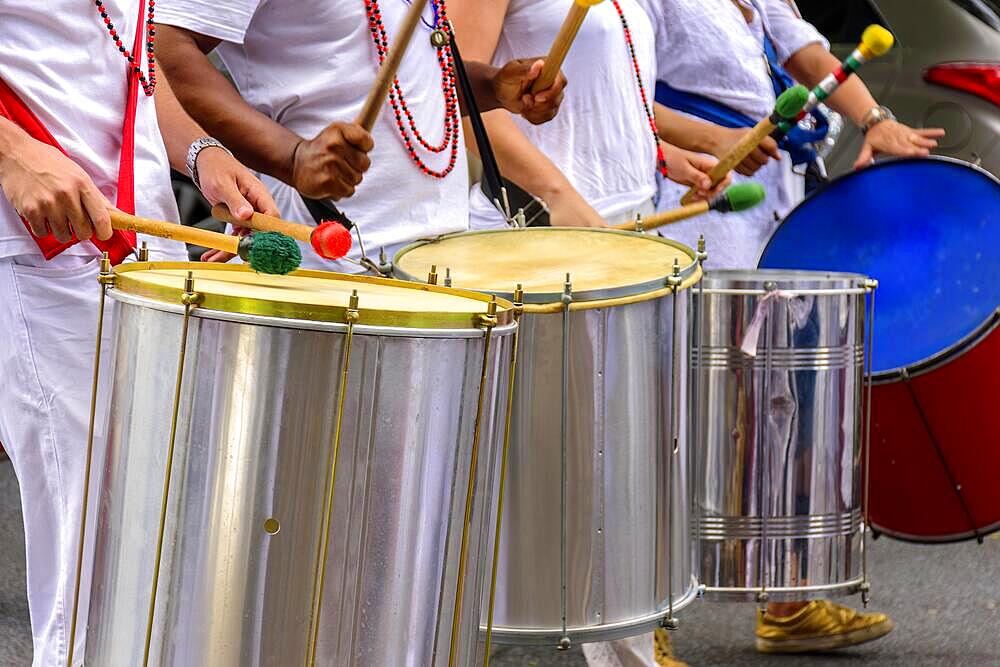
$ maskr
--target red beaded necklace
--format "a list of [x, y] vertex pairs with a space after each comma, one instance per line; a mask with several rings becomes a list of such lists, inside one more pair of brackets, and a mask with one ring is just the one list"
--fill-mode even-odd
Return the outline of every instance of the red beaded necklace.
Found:
[[97, 9], [111, 37], [122, 56], [126, 58], [134, 72], [138, 74], [139, 80], [145, 95], [152, 96], [154, 92], [156, 83], [154, 53], [155, 30], [154, 15], [155, 0], [148, 0], [148, 7], [146, 25], [146, 49], [148, 68], [148, 78], [142, 71], [140, 63], [135, 62], [135, 58], [124, 45], [114, 26], [102, 0], [94, 0]]
[[638, 87], [644, 111], [647, 117], [653, 136], [657, 157], [657, 168], [663, 176], [667, 176], [667, 168], [664, 154], [660, 142], [660, 138], [655, 120], [642, 79], [640, 69], [628, 23], [618, 0], [611, 0], [617, 12], [623, 27], [626, 44], [629, 50]]
[[[441, 75], [441, 82], [445, 103], [445, 114], [443, 138], [439, 144], [433, 145], [427, 141], [416, 125], [413, 115], [409, 108], [398, 79], [394, 80], [388, 96], [395, 118], [399, 134], [411, 159], [423, 173], [436, 178], [444, 178], [453, 170], [457, 162], [459, 148], [461, 118], [456, 85], [456, 78], [450, 44], [452, 37], [444, 0], [430, 0], [437, 19], [437, 29], [444, 33], [447, 38], [442, 45], [435, 44]], [[377, 0], [364, 0], [370, 30], [380, 66], [388, 55], [389, 43]], [[417, 153], [416, 142], [430, 153], [439, 154], [450, 148], [449, 164], [442, 171], [430, 168]]]

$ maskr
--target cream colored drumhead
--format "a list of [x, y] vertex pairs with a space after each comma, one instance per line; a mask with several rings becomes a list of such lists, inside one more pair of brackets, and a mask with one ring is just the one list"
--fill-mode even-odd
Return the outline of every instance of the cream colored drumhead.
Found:
[[[319, 271], [297, 271], [285, 276], [257, 273], [242, 265], [191, 263], [137, 263], [116, 267], [115, 290], [167, 303], [181, 303], [185, 279], [190, 274], [193, 280], [193, 291], [201, 296], [200, 308], [234, 313], [327, 321], [343, 321], [353, 293], [358, 295], [359, 324], [429, 328], [477, 326], [478, 316], [486, 312], [489, 298], [477, 293], [400, 281]], [[498, 311], [501, 322], [512, 304], [499, 301]]]
[[655, 236], [612, 230], [546, 227], [462, 233], [406, 247], [397, 254], [394, 263], [397, 276], [424, 281], [433, 264], [442, 277], [448, 268], [453, 286], [502, 295], [511, 295], [516, 284], [522, 284], [526, 302], [539, 303], [558, 301], [564, 289], [566, 274], [570, 275], [574, 300], [593, 300], [628, 296], [665, 287], [665, 278], [671, 274], [676, 260], [685, 279], [697, 270], [695, 252], [683, 245]]

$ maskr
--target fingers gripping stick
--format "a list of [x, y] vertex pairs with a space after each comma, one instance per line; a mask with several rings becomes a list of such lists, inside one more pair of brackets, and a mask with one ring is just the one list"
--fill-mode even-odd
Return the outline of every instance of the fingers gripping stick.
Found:
[[319, 256], [332, 260], [344, 257], [350, 250], [352, 243], [351, 234], [344, 226], [336, 222], [326, 221], [315, 227], [296, 223], [259, 213], [254, 213], [249, 220], [241, 220], [232, 215], [227, 207], [221, 204], [213, 207], [212, 214], [216, 219], [236, 225], [260, 231], [277, 232], [297, 240], [310, 243]]
[[532, 86], [532, 94], [537, 93], [552, 86], [575, 38], [590, 8], [603, 0], [574, 0], [572, 5], [553, 43], [540, 74]]
[[293, 239], [278, 233], [266, 233], [240, 238], [215, 232], [158, 220], [148, 219], [130, 215], [115, 209], [109, 211], [113, 228], [141, 233], [182, 242], [194, 244], [238, 255], [256, 271], [273, 274], [285, 274], [297, 268], [301, 261], [301, 254]]
[[[759, 183], [749, 182], [731, 186], [722, 193], [708, 201], [700, 201], [646, 217], [642, 221], [642, 229], [650, 230], [697, 216], [710, 211], [714, 211], [722, 213], [743, 211], [751, 208], [762, 202], [765, 198], [765, 190]], [[636, 229], [636, 223], [630, 222], [616, 225], [614, 229], [631, 230]]]
[[[738, 165], [768, 136], [784, 121], [793, 120], [805, 105], [809, 94], [806, 88], [799, 84], [783, 92], [778, 98], [774, 110], [770, 116], [761, 120], [730, 149], [709, 172], [713, 186], [721, 182], [730, 171]], [[694, 202], [696, 193], [692, 187], [681, 199], [681, 204], [686, 205]]]

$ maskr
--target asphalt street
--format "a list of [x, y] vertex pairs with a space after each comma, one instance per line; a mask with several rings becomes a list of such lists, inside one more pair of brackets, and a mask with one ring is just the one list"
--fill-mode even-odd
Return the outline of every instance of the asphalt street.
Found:
[[[884, 538], [875, 541], [872, 555], [873, 609], [889, 613], [896, 622], [896, 630], [884, 639], [857, 648], [813, 656], [764, 656], [756, 653], [753, 647], [754, 610], [752, 606], [697, 601], [680, 615], [680, 628], [672, 634], [677, 655], [693, 666], [766, 665], [821, 667], [898, 666], [902, 667], [963, 666], [1000, 666], [1000, 535], [993, 535], [982, 546], [974, 543], [934, 546], [904, 544]], [[31, 643], [25, 588], [24, 546], [17, 486], [9, 462], [0, 462], [0, 667], [23, 667], [31, 664]], [[495, 667], [552, 665], [562, 667], [586, 665], [579, 648], [563, 652], [547, 648], [500, 647], [491, 663]]]

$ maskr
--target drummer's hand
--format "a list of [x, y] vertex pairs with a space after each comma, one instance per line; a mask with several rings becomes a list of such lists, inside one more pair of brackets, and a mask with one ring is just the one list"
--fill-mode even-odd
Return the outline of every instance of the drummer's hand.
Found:
[[569, 187], [556, 193], [549, 193], [544, 199], [549, 209], [550, 224], [555, 227], [595, 227], [599, 228], [608, 226], [604, 220], [593, 207], [589, 205], [575, 189]]
[[681, 149], [666, 142], [660, 141], [667, 166], [667, 178], [677, 183], [694, 188], [698, 200], [707, 200], [724, 190], [731, 183], [731, 177], [728, 173], [720, 182], [713, 187], [708, 172], [717, 164], [718, 160], [710, 156]]
[[513, 60], [504, 65], [493, 77], [493, 87], [496, 98], [500, 105], [512, 113], [520, 115], [533, 124], [543, 124], [556, 116], [563, 99], [563, 91], [568, 82], [561, 71], [552, 86], [535, 94], [531, 94], [531, 87], [541, 73], [545, 59], [530, 58]]
[[887, 119], [874, 125], [866, 134], [860, 153], [854, 165], [854, 169], [860, 169], [870, 165], [876, 156], [883, 154], [901, 157], [926, 157], [938, 144], [937, 139], [946, 135], [943, 128], [914, 129], [896, 121]]
[[338, 200], [352, 196], [371, 164], [367, 154], [374, 148], [374, 142], [370, 133], [356, 123], [336, 122], [328, 126], [313, 139], [303, 140], [296, 147], [293, 155], [292, 176], [292, 185], [301, 194], [314, 199], [329, 199]]
[[[201, 191], [210, 204], [225, 204], [236, 218], [243, 220], [249, 219], [254, 211], [279, 218], [280, 213], [266, 186], [243, 165], [226, 151], [214, 147], [210, 147], [202, 150], [197, 159], [197, 166]], [[225, 262], [233, 258], [234, 254], [212, 249], [202, 255], [202, 261]], [[234, 234], [241, 236], [251, 230], [240, 227], [234, 227]]]
[[[772, 137], [765, 137], [761, 142], [734, 170], [739, 174], [745, 176], [751, 176], [771, 160], [780, 160], [781, 158], [777, 143]], [[713, 154], [720, 159], [751, 129], [745, 128], [726, 128], [718, 127], [716, 134], [716, 145]]]
[[36, 236], [45, 237], [51, 232], [59, 242], [69, 241], [73, 235], [82, 241], [95, 236], [103, 241], [111, 237], [112, 230], [107, 200], [84, 170], [57, 149], [35, 140], [25, 134], [17, 139], [9, 152], [0, 152], [0, 187], [17, 212], [25, 218], [31, 230]]

